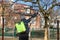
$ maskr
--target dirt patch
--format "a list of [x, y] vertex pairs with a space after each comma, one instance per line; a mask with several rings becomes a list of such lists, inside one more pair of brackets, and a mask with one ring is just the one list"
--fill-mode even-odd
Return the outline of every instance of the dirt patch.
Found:
[[[14, 37], [8, 37], [4, 38], [4, 40], [18, 40], [18, 38]], [[2, 40], [2, 37], [0, 37], [0, 40]]]

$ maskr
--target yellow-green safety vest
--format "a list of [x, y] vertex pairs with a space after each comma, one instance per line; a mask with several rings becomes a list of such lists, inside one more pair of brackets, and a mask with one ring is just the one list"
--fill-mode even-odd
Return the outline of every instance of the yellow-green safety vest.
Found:
[[15, 24], [17, 31], [17, 33], [20, 33], [26, 31], [26, 28], [23, 21], [22, 20], [20, 24], [16, 23], [16, 26]]

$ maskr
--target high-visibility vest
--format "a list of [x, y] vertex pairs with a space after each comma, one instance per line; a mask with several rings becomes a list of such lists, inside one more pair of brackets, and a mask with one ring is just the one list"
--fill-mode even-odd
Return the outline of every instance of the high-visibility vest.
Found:
[[21, 21], [20, 25], [19, 23], [15, 23], [17, 24], [15, 25], [17, 30], [17, 33], [20, 33], [26, 31], [26, 28], [23, 21]]

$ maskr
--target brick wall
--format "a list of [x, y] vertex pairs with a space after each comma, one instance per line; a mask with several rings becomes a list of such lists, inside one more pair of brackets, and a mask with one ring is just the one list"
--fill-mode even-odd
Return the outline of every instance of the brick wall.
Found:
[[[13, 27], [14, 27], [14, 25], [15, 21], [19, 20], [20, 16], [19, 14], [11, 13], [9, 12], [12, 12], [9, 7], [4, 9], [6, 10], [4, 11], [5, 13], [4, 12], [5, 16], [4, 16], [6, 21], [5, 26], [10, 27], [8, 26]], [[28, 5], [17, 4], [19, 5], [15, 4], [14, 7], [14, 9], [20, 9], [18, 10], [21, 14], [21, 12], [26, 12], [25, 8], [27, 7], [24, 7]], [[32, 23], [33, 27], [35, 27], [39, 28], [40, 26], [40, 16], [37, 16], [36, 19], [35, 23], [36, 22], [34, 26]], [[34, 14], [35, 12], [32, 8], [31, 10], [31, 14]], [[0, 14], [0, 26], [2, 26], [1, 22], [1, 12]], [[0, 6], [0, 13], [1, 11], [2, 13], [2, 8]], [[16, 20], [16, 18], [17, 18], [17, 19]]]

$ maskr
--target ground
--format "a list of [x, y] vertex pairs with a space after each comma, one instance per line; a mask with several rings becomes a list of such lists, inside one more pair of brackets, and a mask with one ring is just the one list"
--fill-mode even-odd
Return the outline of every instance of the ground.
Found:
[[[4, 38], [4, 40], [18, 40], [18, 38], [16, 37], [6, 37], [8, 38]], [[29, 40], [43, 40], [45, 39], [37, 38], [29, 38]], [[58, 40], [56, 39], [48, 39], [51, 40]], [[1, 38], [0, 36], [0, 40], [3, 40]]]
[[[18, 40], [18, 38], [16, 37], [6, 37], [8, 38], [4, 38], [4, 40]], [[29, 38], [29, 40], [40, 40], [40, 38]], [[2, 40], [2, 38], [0, 36], [0, 40]], [[41, 38], [41, 40], [42, 40], [42, 39]]]

